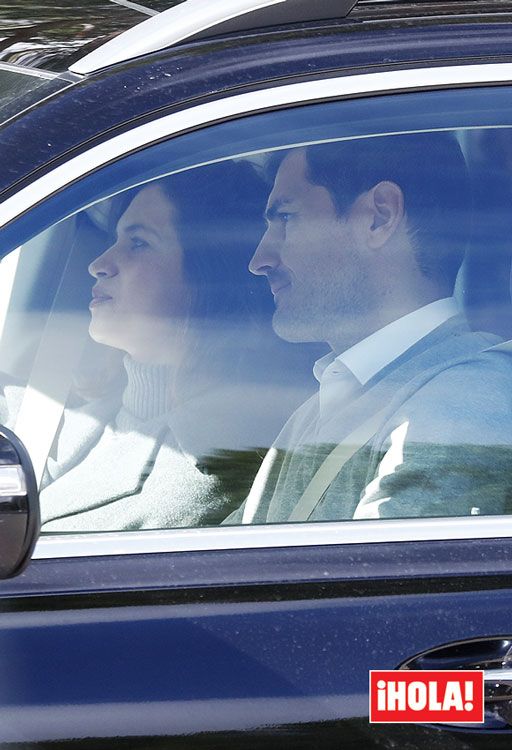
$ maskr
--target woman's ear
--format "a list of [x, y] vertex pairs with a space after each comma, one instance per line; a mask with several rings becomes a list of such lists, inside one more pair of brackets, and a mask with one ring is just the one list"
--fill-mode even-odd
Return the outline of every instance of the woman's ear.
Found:
[[394, 234], [404, 218], [404, 198], [402, 190], [396, 183], [389, 181], [381, 181], [372, 188], [367, 194], [368, 206], [372, 219], [367, 238], [369, 246], [375, 249], [385, 244]]

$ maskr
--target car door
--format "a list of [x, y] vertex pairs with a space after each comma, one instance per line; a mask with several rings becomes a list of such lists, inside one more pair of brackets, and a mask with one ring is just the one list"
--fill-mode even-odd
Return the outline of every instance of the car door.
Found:
[[[251, 490], [256, 471], [282, 424], [317, 387], [309, 372], [321, 352], [316, 345], [284, 342], [272, 332], [273, 304], [266, 287], [244, 271], [265, 229], [258, 222], [272, 188], [274, 155], [307, 146], [412, 136], [449, 131], [464, 151], [485, 220], [478, 222], [456, 290], [474, 327], [507, 338], [508, 284], [508, 175], [505, 167], [511, 123], [510, 89], [469, 84], [507, 81], [511, 70], [505, 65], [445, 69], [442, 90], [421, 91], [439, 82], [440, 70], [381, 74], [296, 84], [208, 103], [153, 121], [78, 155], [48, 172], [0, 206], [2, 247], [13, 250], [2, 262], [5, 300], [2, 324], [3, 418], [25, 443], [41, 481], [42, 535], [27, 571], [0, 586], [2, 672], [0, 738], [4, 747], [202, 747], [356, 747], [506, 747], [509, 740], [508, 700], [488, 700], [486, 723], [478, 727], [369, 724], [368, 673], [373, 669], [507, 666], [510, 637], [510, 519], [500, 506], [493, 513], [483, 494], [471, 514], [407, 512], [400, 517], [359, 520], [337, 515], [315, 522], [221, 523], [222, 518], [164, 525], [158, 512], [179, 497], [192, 462], [201, 493], [213, 477], [229, 501], [220, 515], [236, 509]], [[143, 190], [192, 172], [204, 182], [204, 195], [197, 189], [197, 211], [217, 191], [221, 206], [201, 228], [201, 237], [220, 237], [219, 258], [234, 237], [237, 252], [228, 259], [229, 287], [214, 287], [215, 266], [201, 283], [199, 296], [225, 299], [235, 286], [244, 292], [229, 316], [217, 316], [211, 307], [201, 313], [209, 334], [191, 373], [199, 372], [205, 358], [217, 381], [187, 401], [184, 420], [174, 411], [172, 425], [183, 460], [150, 492], [147, 484], [160, 459], [151, 432], [117, 423], [119, 351], [131, 351], [90, 323], [91, 285], [101, 284], [96, 300], [108, 298], [104, 280], [121, 276], [118, 245], [127, 226], [123, 219]], [[252, 169], [259, 187], [236, 205], [248, 180], [236, 190], [211, 178], [226, 163]], [[107, 429], [137, 433], [124, 453], [98, 451]], [[500, 415], [502, 393], [491, 378], [485, 385]], [[507, 453], [507, 443], [492, 444], [482, 429], [482, 450]], [[493, 476], [495, 484], [508, 486], [505, 460]], [[98, 522], [92, 512], [116, 502], [116, 510]], [[127, 484], [132, 467], [140, 459], [144, 478]], [[456, 417], [445, 404], [447, 431]], [[506, 347], [489, 356], [507, 358]], [[507, 698], [506, 678], [497, 687]], [[227, 224], [219, 217], [229, 204]], [[145, 492], [144, 513], [137, 498]]]

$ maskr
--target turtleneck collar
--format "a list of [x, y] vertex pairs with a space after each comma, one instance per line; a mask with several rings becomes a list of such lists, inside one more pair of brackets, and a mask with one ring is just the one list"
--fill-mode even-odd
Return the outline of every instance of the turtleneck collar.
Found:
[[151, 420], [168, 412], [171, 407], [171, 379], [173, 368], [163, 365], [142, 364], [134, 360], [127, 354], [124, 358], [124, 363], [128, 380], [123, 395], [123, 410], [137, 419], [145, 421]]

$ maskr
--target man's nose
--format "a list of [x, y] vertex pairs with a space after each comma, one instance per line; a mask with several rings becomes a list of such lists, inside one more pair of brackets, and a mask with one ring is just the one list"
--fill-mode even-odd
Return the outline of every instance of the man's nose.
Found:
[[256, 275], [266, 275], [279, 264], [279, 257], [275, 241], [271, 237], [270, 229], [267, 229], [260, 242], [248, 266], [250, 272]]
[[116, 245], [114, 244], [89, 264], [88, 269], [90, 275], [97, 279], [104, 277], [110, 277], [115, 276], [118, 272], [118, 268], [115, 257], [115, 251]]

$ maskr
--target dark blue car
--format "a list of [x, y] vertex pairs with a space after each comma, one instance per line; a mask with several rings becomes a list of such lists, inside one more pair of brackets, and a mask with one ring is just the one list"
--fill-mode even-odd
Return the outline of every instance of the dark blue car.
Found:
[[[194, 748], [510, 748], [512, 734], [512, 302], [512, 4], [506, 0], [407, 2], [400, 0], [106, 0], [38, 5], [15, 0], [0, 7], [0, 713], [0, 748]], [[484, 670], [484, 722], [369, 723], [370, 670]]]

